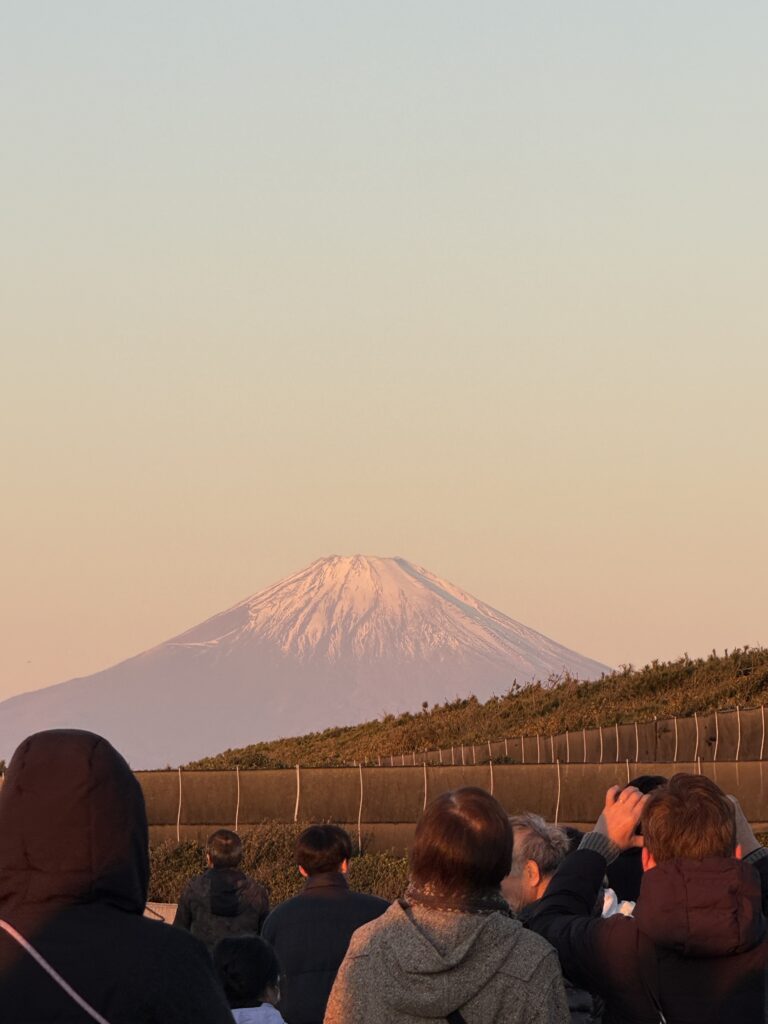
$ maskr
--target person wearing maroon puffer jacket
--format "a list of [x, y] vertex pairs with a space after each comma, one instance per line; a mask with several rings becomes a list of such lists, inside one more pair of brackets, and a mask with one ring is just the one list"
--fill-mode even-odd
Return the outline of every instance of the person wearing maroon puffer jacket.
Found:
[[[753, 1024], [764, 1022], [768, 957], [768, 936], [764, 914], [768, 908], [768, 851], [761, 848], [738, 805], [706, 777], [678, 774], [648, 797], [632, 787], [609, 789], [604, 810], [593, 832], [586, 834], [578, 850], [566, 859], [526, 924], [556, 947], [565, 976], [606, 999], [604, 1024]], [[593, 918], [590, 914], [608, 863], [624, 849], [641, 845], [645, 872], [634, 917]], [[634, 833], [641, 820], [643, 837]]]

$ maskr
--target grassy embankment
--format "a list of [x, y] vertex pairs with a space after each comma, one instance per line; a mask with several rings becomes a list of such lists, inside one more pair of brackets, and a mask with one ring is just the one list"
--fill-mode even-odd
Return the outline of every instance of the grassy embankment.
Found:
[[683, 658], [665, 664], [655, 661], [638, 670], [626, 665], [617, 672], [594, 682], [581, 682], [567, 678], [550, 687], [537, 683], [522, 689], [515, 683], [507, 693], [481, 704], [475, 697], [460, 699], [414, 713], [391, 715], [355, 726], [334, 728], [298, 737], [262, 742], [201, 759], [186, 767], [200, 769], [242, 768], [343, 765], [354, 761], [375, 762], [378, 757], [459, 744], [482, 743], [520, 734], [557, 733], [608, 724], [649, 720], [654, 717], [683, 716], [734, 707], [768, 703], [768, 648], [743, 648], [719, 656], [714, 652], [706, 659]]

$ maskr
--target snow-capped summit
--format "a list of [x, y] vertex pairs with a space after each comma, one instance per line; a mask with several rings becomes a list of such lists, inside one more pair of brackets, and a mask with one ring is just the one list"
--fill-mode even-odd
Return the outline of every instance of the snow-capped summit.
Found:
[[87, 728], [105, 734], [136, 767], [152, 767], [184, 761], [246, 743], [352, 723], [469, 694], [485, 699], [519, 684], [567, 672], [586, 680], [611, 670], [568, 649], [499, 612], [446, 581], [404, 559], [356, 555], [321, 558], [304, 569], [151, 650], [94, 675], [15, 697], [0, 704], [0, 756], [7, 757], [23, 736], [38, 729], [65, 726]]

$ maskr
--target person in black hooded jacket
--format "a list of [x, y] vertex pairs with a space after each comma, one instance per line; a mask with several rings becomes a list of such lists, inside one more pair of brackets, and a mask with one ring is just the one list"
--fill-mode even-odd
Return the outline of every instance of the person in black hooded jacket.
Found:
[[174, 926], [188, 930], [205, 944], [211, 953], [219, 939], [246, 934], [259, 934], [270, 909], [266, 888], [239, 870], [243, 854], [241, 838], [234, 831], [220, 828], [208, 838], [206, 849], [206, 871], [189, 882], [182, 893], [174, 920]]
[[[33, 735], [21, 743], [10, 762], [0, 794], [0, 1021], [4, 1024], [62, 1024], [100, 1018], [111, 1024], [231, 1024], [231, 1014], [204, 946], [192, 937], [144, 916], [149, 875], [148, 834], [143, 792], [125, 761], [105, 739], [90, 732], [54, 729]], [[70, 995], [34, 957], [35, 952], [75, 993]], [[79, 996], [92, 1010], [84, 1010], [75, 1000]]]
[[[550, 941], [559, 954], [563, 971], [572, 981], [606, 998], [605, 1024], [760, 1024], [764, 1021], [768, 943], [764, 913], [768, 907], [768, 850], [762, 849], [735, 800], [729, 798], [708, 778], [680, 773], [647, 797], [633, 787], [611, 787], [595, 830], [584, 837], [580, 847], [563, 862], [526, 925]], [[644, 873], [634, 917], [591, 918], [591, 911], [608, 863], [630, 846], [642, 846]], [[642, 816], [642, 838], [635, 831]]]

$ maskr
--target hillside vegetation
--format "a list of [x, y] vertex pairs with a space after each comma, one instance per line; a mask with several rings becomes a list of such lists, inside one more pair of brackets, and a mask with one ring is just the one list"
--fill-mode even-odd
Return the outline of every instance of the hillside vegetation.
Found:
[[189, 764], [188, 768], [207, 769], [342, 765], [355, 761], [374, 762], [380, 757], [464, 743], [479, 743], [519, 734], [557, 733], [608, 724], [649, 720], [654, 717], [683, 716], [768, 702], [768, 648], [743, 647], [719, 656], [713, 651], [709, 658], [691, 659], [686, 655], [672, 662], [654, 662], [640, 669], [624, 665], [618, 672], [591, 683], [567, 678], [521, 687], [514, 685], [507, 693], [481, 704], [474, 696], [431, 707], [423, 705], [421, 712], [392, 715], [355, 726], [332, 728], [320, 732], [228, 750]]

